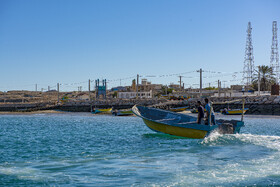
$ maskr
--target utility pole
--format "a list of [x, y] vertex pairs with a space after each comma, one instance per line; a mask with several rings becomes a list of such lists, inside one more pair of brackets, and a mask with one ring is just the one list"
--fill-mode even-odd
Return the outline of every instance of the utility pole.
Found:
[[202, 69], [201, 67], [199, 71], [196, 72], [200, 72], [200, 97], [202, 97], [202, 71], [203, 73]]
[[50, 86], [48, 86], [48, 91], [50, 91]]
[[218, 79], [218, 97], [220, 97], [220, 81]]
[[58, 97], [58, 101], [57, 101], [59, 104], [59, 83], [57, 83], [57, 89]]
[[99, 79], [95, 80], [95, 100], [99, 99], [98, 98], [98, 89], [99, 83]]
[[35, 84], [35, 90], [37, 93], [37, 84]]
[[258, 94], [260, 97], [260, 66], [258, 66]]
[[89, 78], [88, 85], [88, 91], [89, 97], [89, 101], [91, 101], [90, 92], [90, 80]]
[[224, 81], [224, 97], [226, 97], [226, 90], [225, 87], [226, 89], [225, 82], [227, 81]]
[[182, 89], [181, 82], [182, 76], [179, 76], [180, 80], [179, 83], [180, 81], [180, 92]]
[[105, 78], [104, 82], [105, 86], [105, 99], [107, 99], [107, 80]]
[[138, 100], [138, 90], [139, 78], [139, 74], [137, 74], [137, 78], [136, 91], [136, 97]]
[[88, 87], [89, 91], [88, 89], [89, 93], [88, 91], [89, 96], [90, 108], [91, 114], [92, 112], [92, 104], [91, 99], [90, 88], [90, 84], [91, 82], [89, 78]]

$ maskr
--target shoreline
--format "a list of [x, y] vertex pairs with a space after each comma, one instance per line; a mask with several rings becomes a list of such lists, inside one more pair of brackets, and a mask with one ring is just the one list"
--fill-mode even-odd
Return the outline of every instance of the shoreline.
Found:
[[[83, 115], [102, 116], [113, 116], [109, 113], [103, 114], [92, 114], [89, 112], [77, 112], [53, 110], [38, 110], [40, 111], [25, 112], [1, 111], [0, 112], [0, 116], [5, 115], [25, 115], [44, 114], [72, 114], [79, 115], [83, 116]], [[280, 115], [262, 114], [246, 114], [245, 113], [244, 118], [280, 118]], [[225, 117], [228, 118], [234, 118], [241, 117], [241, 115], [224, 115], [218, 112], [215, 113], [216, 117], [221, 118]], [[186, 111], [180, 112], [179, 113], [188, 115], [197, 116], [197, 114], [195, 113], [191, 113], [191, 111], [187, 110]], [[123, 117], [127, 117], [125, 116], [120, 116]], [[133, 116], [135, 116], [134, 114]]]
[[23, 115], [38, 114], [63, 114], [70, 113], [65, 111], [51, 110], [39, 110], [37, 111], [26, 112], [14, 111], [0, 111], [0, 115]]

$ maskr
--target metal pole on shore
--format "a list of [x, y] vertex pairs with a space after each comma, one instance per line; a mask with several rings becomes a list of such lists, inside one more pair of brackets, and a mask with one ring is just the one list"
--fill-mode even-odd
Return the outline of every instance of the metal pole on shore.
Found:
[[90, 84], [91, 82], [89, 78], [88, 87], [89, 91], [88, 89], [89, 93], [88, 91], [89, 96], [90, 108], [91, 113], [92, 111], [92, 104], [91, 99], [90, 88]]
[[218, 79], [218, 97], [220, 97], [220, 81]]
[[104, 82], [105, 86], [105, 99], [107, 99], [107, 82], [105, 78]]
[[201, 67], [199, 71], [200, 73], [200, 97], [202, 97], [202, 69]]
[[258, 94], [260, 97], [260, 66], [258, 66]]
[[244, 113], [245, 103], [245, 99], [243, 97], [242, 102], [242, 112], [241, 121], [243, 121], [244, 117]]
[[89, 91], [88, 89], [89, 93], [88, 91], [89, 96], [89, 100], [91, 100], [90, 95], [90, 80], [89, 78], [88, 87]]
[[59, 104], [59, 83], [57, 83], [57, 89], [58, 97], [58, 101], [57, 101]]
[[179, 83], [180, 81], [180, 92], [182, 88], [181, 84], [181, 80], [182, 76], [179, 76], [180, 80]]
[[139, 74], [137, 74], [137, 78], [136, 91], [136, 99], [138, 99], [138, 90], [139, 78]]
[[37, 93], [37, 84], [35, 84], [35, 90]]

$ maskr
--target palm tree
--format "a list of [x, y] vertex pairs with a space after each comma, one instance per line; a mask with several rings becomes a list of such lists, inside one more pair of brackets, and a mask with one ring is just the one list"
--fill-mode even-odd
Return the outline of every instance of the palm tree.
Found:
[[271, 85], [275, 83], [275, 79], [272, 67], [264, 65], [260, 66], [259, 65], [258, 71], [257, 69], [256, 74], [254, 74], [252, 85], [255, 90], [259, 89], [258, 88], [258, 75], [260, 72], [260, 90], [263, 91], [269, 91], [271, 89]]

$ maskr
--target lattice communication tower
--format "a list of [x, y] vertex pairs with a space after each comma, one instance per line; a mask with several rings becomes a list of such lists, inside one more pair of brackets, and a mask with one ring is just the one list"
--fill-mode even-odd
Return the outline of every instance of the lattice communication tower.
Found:
[[248, 22], [247, 33], [246, 47], [245, 52], [244, 64], [243, 73], [243, 81], [247, 86], [251, 85], [254, 71], [254, 58], [253, 54], [252, 37], [251, 33], [252, 31], [251, 22]]
[[277, 31], [277, 22], [275, 21], [273, 21], [272, 32], [273, 33], [272, 40], [271, 50], [270, 65], [272, 67], [273, 71], [274, 75], [275, 73], [276, 83], [279, 84], [279, 59], [278, 48]]

